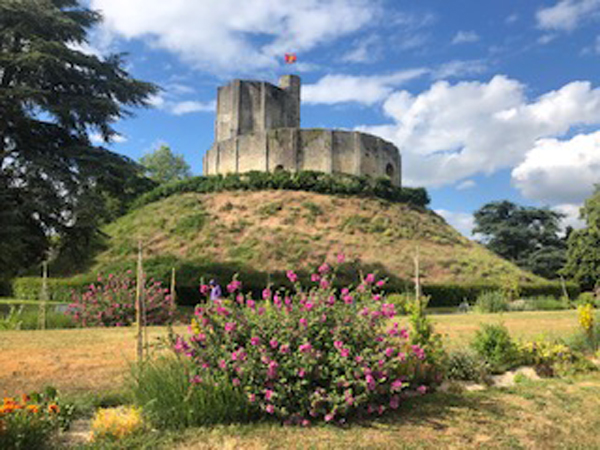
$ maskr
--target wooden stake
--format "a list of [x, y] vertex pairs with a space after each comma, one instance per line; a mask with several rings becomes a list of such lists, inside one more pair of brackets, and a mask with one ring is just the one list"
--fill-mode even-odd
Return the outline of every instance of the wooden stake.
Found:
[[48, 286], [48, 262], [44, 261], [42, 264], [42, 285], [40, 295], [40, 302], [38, 316], [38, 329], [43, 330], [46, 328], [46, 317], [47, 303], [49, 299]]
[[417, 245], [416, 254], [414, 258], [415, 272], [415, 295], [417, 303], [418, 304], [420, 304], [421, 292], [420, 273], [419, 248]]
[[172, 297], [173, 303], [175, 304], [177, 299], [176, 288], [176, 271], [174, 267], [172, 269], [171, 278], [170, 293]]
[[143, 289], [144, 285], [142, 253], [142, 242], [139, 240], [138, 247], [138, 254], [136, 284], [136, 313], [137, 335], [137, 353], [138, 363], [143, 362], [143, 330], [142, 325], [143, 317], [143, 305], [144, 301], [143, 296]]

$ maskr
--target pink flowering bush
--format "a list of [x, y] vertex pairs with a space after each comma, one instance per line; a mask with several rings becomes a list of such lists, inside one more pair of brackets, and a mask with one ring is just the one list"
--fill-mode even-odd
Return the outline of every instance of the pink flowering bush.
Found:
[[188, 337], [173, 336], [174, 350], [188, 357], [197, 369], [190, 382], [202, 383], [204, 379], [223, 379], [242, 390], [250, 402], [267, 414], [278, 417], [288, 423], [307, 425], [314, 421], [342, 423], [354, 415], [381, 414], [385, 411], [397, 409], [408, 391], [415, 395], [426, 393], [440, 377], [423, 347], [411, 343], [410, 333], [393, 320], [397, 314], [394, 305], [386, 302], [382, 289], [385, 281], [376, 279], [373, 274], [367, 275], [358, 286], [335, 290], [331, 287], [335, 269], [325, 263], [311, 276], [315, 287], [304, 291], [292, 270], [286, 274], [296, 289], [296, 293], [274, 292], [268, 287], [262, 292], [264, 301], [258, 302], [241, 293], [241, 283], [236, 281], [228, 286], [231, 299], [197, 306]]
[[[111, 274], [106, 277], [99, 276], [96, 283], [90, 284], [86, 292], [82, 294], [74, 292], [67, 313], [80, 325], [85, 327], [104, 326], [128, 326], [135, 322], [136, 316], [135, 302], [136, 294], [136, 283], [129, 271], [121, 276]], [[171, 321], [175, 312], [175, 305], [168, 289], [163, 288], [159, 281], [149, 280], [144, 289], [144, 296], [146, 321], [147, 325], [162, 325]]]

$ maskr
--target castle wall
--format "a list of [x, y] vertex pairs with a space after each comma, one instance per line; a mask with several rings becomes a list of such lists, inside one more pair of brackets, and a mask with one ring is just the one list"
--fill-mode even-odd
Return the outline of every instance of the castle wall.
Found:
[[255, 170], [273, 172], [280, 169], [289, 171], [310, 170], [332, 173], [346, 173], [376, 177], [388, 176], [396, 186], [401, 184], [401, 158], [397, 149], [393, 144], [374, 136], [358, 132], [318, 129], [279, 128], [265, 132], [239, 136], [222, 142], [215, 143], [205, 156], [205, 174], [210, 175], [214, 174], [241, 173]]

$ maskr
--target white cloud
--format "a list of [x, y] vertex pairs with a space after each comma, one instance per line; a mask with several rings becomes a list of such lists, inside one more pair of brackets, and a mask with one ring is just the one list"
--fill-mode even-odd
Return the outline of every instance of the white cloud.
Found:
[[[101, 134], [97, 132], [92, 132], [94, 133], [90, 133], [89, 138], [92, 143], [97, 145], [101, 145], [108, 144], [104, 139]], [[127, 142], [127, 137], [120, 134], [116, 134], [111, 138], [111, 142], [109, 143], [116, 143], [118, 144]]]
[[129, 39], [144, 39], [154, 46], [174, 53], [198, 68], [214, 72], [245, 71], [273, 67], [286, 51], [304, 52], [352, 33], [368, 25], [372, 25], [380, 12], [379, 3], [366, 0], [296, 0], [288, 2], [273, 0], [222, 0], [218, 2], [175, 0], [166, 2], [161, 0], [91, 0], [91, 6], [102, 11], [105, 19], [104, 26], [114, 34]]
[[472, 232], [474, 226], [474, 218], [473, 214], [469, 213], [459, 212], [455, 212], [442, 209], [435, 210], [435, 212], [441, 216], [453, 227], [466, 237], [473, 239]]
[[480, 37], [479, 36], [476, 32], [472, 31], [458, 31], [454, 37], [451, 43], [457, 45], [455, 44], [471, 43], [479, 41]]
[[488, 69], [487, 64], [482, 60], [454, 60], [443, 64], [433, 71], [432, 75], [434, 79], [443, 79], [478, 75], [487, 71]]
[[465, 190], [470, 189], [476, 186], [477, 184], [474, 180], [468, 179], [459, 183], [456, 187], [457, 190]]
[[592, 89], [590, 82], [573, 82], [531, 101], [526, 98], [524, 85], [504, 76], [496, 76], [487, 83], [478, 81], [462, 82], [453, 85], [445, 81], [435, 82], [429, 90], [415, 96], [406, 91], [393, 92], [383, 103], [384, 113], [393, 121], [388, 125], [356, 127], [357, 129], [378, 135], [395, 143], [402, 153], [405, 169], [402, 177], [410, 185], [440, 186], [453, 183], [480, 173], [490, 174], [505, 168], [511, 168], [522, 162], [539, 139], [564, 136], [572, 127], [579, 125], [600, 125], [600, 89]]
[[585, 227], [586, 225], [585, 221], [580, 218], [580, 214], [581, 204], [563, 204], [555, 206], [551, 209], [555, 211], [559, 212], [565, 215], [561, 222], [561, 226], [563, 230], [568, 226], [570, 226], [575, 229], [580, 229]]
[[536, 16], [537, 22], [539, 28], [548, 30], [571, 31], [578, 27], [583, 22], [598, 17], [600, 10], [600, 0], [561, 0], [553, 6], [539, 9]]
[[366, 38], [361, 39], [356, 41], [352, 49], [345, 54], [342, 58], [343, 61], [355, 63], [365, 63], [372, 62], [380, 58], [381, 54], [382, 54], [381, 41], [379, 37], [375, 35], [371, 35]]
[[211, 112], [215, 111], [216, 105], [215, 101], [206, 102], [190, 101], [181, 101], [183, 102], [174, 103], [169, 107], [169, 111], [175, 115], [181, 115], [198, 112]]
[[589, 134], [581, 134], [567, 140], [549, 139], [541, 139], [535, 142], [534, 146], [527, 154], [524, 161], [512, 170], [512, 176], [514, 184], [522, 193], [527, 198], [550, 204], [567, 204], [580, 203], [592, 194], [595, 183], [600, 183], [600, 131]]
[[348, 102], [357, 102], [367, 105], [371, 105], [382, 101], [391, 94], [394, 88], [427, 73], [428, 69], [419, 68], [395, 72], [388, 75], [373, 76], [327, 75], [314, 84], [304, 85], [302, 89], [302, 101], [309, 104], [332, 104]]

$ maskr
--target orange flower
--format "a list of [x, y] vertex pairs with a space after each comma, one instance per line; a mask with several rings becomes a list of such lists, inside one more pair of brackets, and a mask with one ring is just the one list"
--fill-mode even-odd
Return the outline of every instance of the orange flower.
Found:
[[39, 409], [38, 405], [27, 405], [27, 410], [32, 413], [38, 413], [39, 411]]
[[48, 407], [48, 412], [53, 413], [59, 413], [60, 411], [60, 410], [59, 406], [55, 403], [50, 403]]
[[8, 414], [12, 413], [15, 408], [14, 409], [14, 405], [8, 404], [9, 405], [4, 405], [0, 406], [0, 414]]
[[14, 404], [15, 402], [14, 398], [6, 397], [2, 399], [4, 400], [3, 401], [4, 405]]
[[21, 397], [23, 405], [24, 404], [28, 403], [31, 399], [29, 395], [25, 394], [24, 393]]

